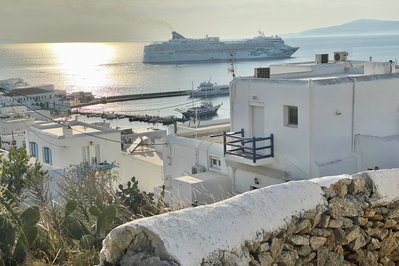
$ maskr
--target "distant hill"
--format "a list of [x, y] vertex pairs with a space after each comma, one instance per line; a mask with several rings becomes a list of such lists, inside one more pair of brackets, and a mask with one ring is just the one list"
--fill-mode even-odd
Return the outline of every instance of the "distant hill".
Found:
[[4, 39], [0, 38], [0, 44], [13, 44], [22, 43], [26, 43], [26, 41], [17, 40], [9, 39]]
[[353, 35], [376, 34], [399, 34], [399, 21], [371, 20], [373, 19], [363, 19], [359, 20], [356, 20], [345, 24], [327, 27], [313, 29], [293, 34], [289, 34], [289, 36], [313, 36], [336, 35]]

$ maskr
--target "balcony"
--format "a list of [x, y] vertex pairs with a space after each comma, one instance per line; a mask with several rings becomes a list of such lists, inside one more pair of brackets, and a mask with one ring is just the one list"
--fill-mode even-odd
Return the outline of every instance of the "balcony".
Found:
[[274, 153], [274, 138], [272, 133], [267, 137], [256, 137], [246, 138], [244, 135], [244, 129], [241, 129], [241, 131], [233, 132], [223, 132], [224, 155], [228, 158], [235, 161], [256, 166], [270, 163], [273, 161]]

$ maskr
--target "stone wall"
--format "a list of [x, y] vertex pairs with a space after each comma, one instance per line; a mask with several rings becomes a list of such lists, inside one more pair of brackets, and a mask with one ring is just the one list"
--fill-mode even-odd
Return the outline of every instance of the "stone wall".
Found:
[[113, 230], [104, 241], [100, 256], [102, 265], [176, 265], [271, 265], [275, 263], [282, 265], [392, 265], [399, 264], [399, 169], [366, 172], [352, 176], [346, 175], [322, 178], [305, 181], [285, 183], [242, 194], [222, 202], [138, 220], [121, 226]]

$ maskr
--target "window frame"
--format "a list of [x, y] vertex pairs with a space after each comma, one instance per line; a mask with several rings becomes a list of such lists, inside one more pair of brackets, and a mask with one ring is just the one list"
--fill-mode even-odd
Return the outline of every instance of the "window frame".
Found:
[[47, 164], [52, 165], [52, 153], [51, 148], [47, 147], [43, 147], [43, 162]]
[[211, 168], [220, 169], [221, 167], [221, 159], [219, 157], [213, 156], [209, 156], [210, 162], [210, 166]]
[[31, 156], [38, 159], [39, 155], [38, 150], [38, 144], [36, 142], [32, 141], [30, 142], [29, 143], [29, 152]]
[[299, 124], [299, 110], [298, 106], [290, 105], [284, 105], [284, 125], [285, 127], [298, 128]]

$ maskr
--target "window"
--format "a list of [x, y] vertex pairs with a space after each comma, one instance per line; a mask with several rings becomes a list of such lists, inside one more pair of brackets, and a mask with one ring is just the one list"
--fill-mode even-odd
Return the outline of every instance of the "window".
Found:
[[52, 154], [51, 149], [47, 147], [43, 147], [43, 159], [44, 163], [46, 163], [51, 165], [52, 163]]
[[291, 106], [285, 105], [284, 108], [284, 125], [290, 127], [298, 127], [298, 107], [296, 106]]
[[38, 147], [37, 143], [33, 142], [29, 142], [29, 149], [30, 155], [36, 158], [38, 158]]
[[210, 157], [210, 161], [211, 167], [216, 168], [220, 168], [221, 166], [221, 160], [219, 158], [215, 157]]

